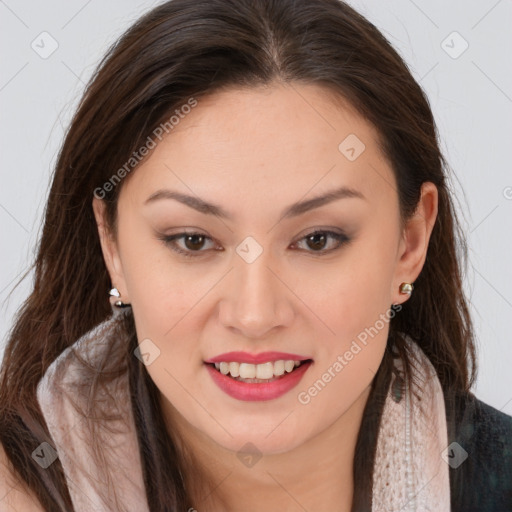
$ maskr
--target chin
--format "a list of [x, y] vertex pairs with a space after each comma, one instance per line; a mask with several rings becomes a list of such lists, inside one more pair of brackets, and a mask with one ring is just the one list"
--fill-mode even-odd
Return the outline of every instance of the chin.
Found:
[[[219, 436], [217, 432], [211, 434], [211, 439], [224, 448], [241, 456], [246, 452], [250, 453], [254, 451], [256, 456], [261, 455], [275, 455], [288, 452], [307, 441], [303, 427], [297, 431], [294, 429], [282, 427], [283, 425], [276, 427], [269, 427], [267, 422], [263, 425], [254, 422], [251, 426], [246, 425], [238, 429], [224, 425], [229, 434], [223, 431], [223, 435]], [[274, 424], [279, 425], [280, 420]]]

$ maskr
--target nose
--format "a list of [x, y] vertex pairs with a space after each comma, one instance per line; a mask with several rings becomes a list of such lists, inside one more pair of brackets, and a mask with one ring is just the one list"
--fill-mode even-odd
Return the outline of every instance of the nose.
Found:
[[280, 271], [270, 260], [265, 251], [253, 262], [249, 263], [236, 256], [235, 267], [231, 273], [231, 277], [226, 283], [226, 292], [220, 305], [219, 314], [221, 323], [228, 329], [237, 331], [239, 335], [249, 338], [263, 338], [273, 330], [291, 325], [294, 315], [294, 310], [291, 302], [293, 295]]

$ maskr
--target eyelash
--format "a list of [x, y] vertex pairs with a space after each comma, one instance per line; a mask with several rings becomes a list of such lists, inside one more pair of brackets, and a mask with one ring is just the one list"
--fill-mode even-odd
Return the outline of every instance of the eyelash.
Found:
[[[158, 237], [161, 241], [175, 252], [182, 255], [187, 258], [192, 258], [199, 257], [201, 252], [207, 252], [203, 250], [194, 251], [185, 250], [178, 247], [175, 243], [176, 240], [181, 239], [187, 236], [191, 236], [198, 235], [204, 237], [204, 239], [212, 240], [211, 238], [199, 232], [183, 232], [167, 236], [160, 236]], [[327, 230], [314, 230], [298, 240], [295, 244], [317, 234], [322, 234], [330, 236], [336, 240], [339, 245], [333, 249], [314, 251], [305, 251], [311, 253], [315, 256], [321, 256], [330, 253], [339, 249], [351, 240], [343, 233]]]

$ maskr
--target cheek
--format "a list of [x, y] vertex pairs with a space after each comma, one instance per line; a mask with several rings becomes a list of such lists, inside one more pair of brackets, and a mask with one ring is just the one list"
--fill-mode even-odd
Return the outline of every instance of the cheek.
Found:
[[390, 292], [395, 266], [395, 250], [393, 236], [385, 226], [371, 233], [367, 231], [351, 247], [347, 247], [338, 259], [325, 263], [316, 263], [314, 269], [311, 265], [301, 269], [302, 276], [296, 280], [294, 291], [302, 300], [305, 305], [303, 314], [315, 321], [322, 336], [324, 348], [330, 350], [339, 348], [378, 322], [377, 327], [382, 330], [381, 315], [390, 313], [391, 299]]
[[319, 314], [325, 329], [317, 321], [319, 336], [316, 350], [318, 357], [314, 370], [306, 380], [299, 391], [298, 400], [310, 414], [321, 416], [325, 422], [333, 421], [347, 410], [370, 384], [381, 363], [387, 343], [390, 319], [395, 315], [390, 309], [389, 292], [393, 266], [392, 250], [384, 250], [382, 245], [373, 248], [373, 243], [364, 248], [362, 243], [356, 254], [347, 257], [337, 273], [329, 272], [330, 279], [324, 279], [328, 286], [328, 293], [322, 296], [319, 289], [315, 297], [309, 296], [312, 301], [312, 309]]
[[163, 353], [171, 358], [178, 357], [196, 348], [191, 341], [200, 338], [199, 334], [202, 328], [202, 317], [198, 314], [202, 311], [201, 302], [217, 279], [200, 278], [196, 276], [173, 272], [168, 265], [161, 268], [155, 266], [146, 273], [143, 280], [134, 278], [131, 284], [130, 292], [132, 299], [132, 303], [139, 339], [147, 337], [158, 341]]
[[[161, 241], [154, 237], [147, 225], [144, 225], [140, 219], [134, 217], [127, 220], [120, 228], [119, 244], [121, 249], [123, 274], [137, 322], [137, 327], [143, 337], [153, 336], [160, 339], [189, 311], [205, 292], [209, 279], [198, 274], [193, 265], [177, 265], [169, 248]], [[129, 218], [129, 212], [125, 212], [125, 219]]]

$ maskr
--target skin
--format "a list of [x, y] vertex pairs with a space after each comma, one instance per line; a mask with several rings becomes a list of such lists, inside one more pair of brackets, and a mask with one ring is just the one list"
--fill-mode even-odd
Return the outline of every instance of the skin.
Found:
[[[409, 297], [399, 292], [400, 282], [414, 282], [424, 263], [429, 239], [437, 213], [437, 187], [425, 182], [417, 210], [402, 230], [395, 177], [378, 144], [378, 133], [348, 103], [336, 99], [320, 85], [276, 84], [266, 88], [228, 89], [200, 99], [197, 105], [122, 184], [118, 208], [119, 220], [117, 238], [106, 230], [101, 200], [92, 200], [105, 260], [113, 285], [119, 289], [123, 301], [132, 304], [139, 342], [149, 337], [161, 354], [146, 368], [161, 393], [161, 403], [169, 432], [177, 432], [202, 466], [202, 477], [196, 464], [185, 471], [197, 511], [350, 511], [353, 493], [352, 469], [356, 440], [372, 380], [382, 360], [388, 333], [388, 322], [308, 404], [299, 403], [298, 393], [309, 389], [365, 329], [375, 325], [380, 316]], [[216, 387], [202, 361], [233, 349], [254, 353], [275, 350], [300, 354], [315, 360], [297, 387], [277, 399], [261, 402], [238, 401]], [[143, 205], [148, 196], [165, 187], [218, 204], [233, 215], [233, 221], [203, 214], [176, 201], [165, 199]], [[360, 191], [365, 198], [342, 198], [293, 218], [280, 220], [280, 213], [291, 203], [317, 196], [343, 185]], [[187, 258], [176, 253], [155, 235], [181, 233], [183, 228], [207, 235], [205, 241], [186, 244], [184, 237], [175, 244], [199, 256]], [[340, 246], [331, 236], [316, 246], [304, 237], [318, 228], [344, 231], [351, 241]], [[365, 143], [365, 150], [352, 162], [337, 147], [351, 133]], [[237, 246], [250, 235], [264, 251], [250, 264], [236, 253]], [[250, 467], [241, 462], [236, 453], [250, 441], [263, 456]], [[199, 481], [212, 480], [211, 490], [202, 490]]]

